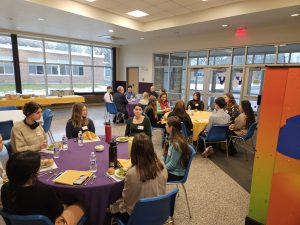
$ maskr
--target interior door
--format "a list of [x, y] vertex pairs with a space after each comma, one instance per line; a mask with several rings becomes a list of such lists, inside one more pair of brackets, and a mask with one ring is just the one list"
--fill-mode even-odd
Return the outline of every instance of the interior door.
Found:
[[132, 85], [132, 89], [135, 94], [138, 94], [139, 92], [138, 88], [139, 80], [139, 68], [137, 67], [127, 67], [127, 86], [130, 85]]
[[258, 108], [257, 103], [257, 97], [262, 94], [263, 84], [265, 72], [265, 67], [248, 67], [247, 69], [246, 67], [246, 72], [245, 83], [243, 93], [243, 99], [245, 100], [249, 100], [254, 111], [257, 112]]
[[222, 68], [211, 68], [207, 71], [207, 75], [204, 77], [206, 78], [204, 91], [207, 95], [203, 98], [205, 99], [207, 103], [208, 109], [213, 108], [214, 108], [214, 102], [215, 98], [222, 97], [229, 91], [230, 79], [230, 77], [229, 68], [225, 67], [220, 67]]

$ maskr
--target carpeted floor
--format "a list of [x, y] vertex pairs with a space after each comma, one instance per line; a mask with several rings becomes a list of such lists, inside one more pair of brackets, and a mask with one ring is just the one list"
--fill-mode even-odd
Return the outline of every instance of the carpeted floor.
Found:
[[[176, 200], [175, 217], [175, 224], [182, 225], [243, 225], [248, 211], [249, 195], [248, 191], [250, 190], [253, 159], [252, 155], [247, 163], [242, 156], [242, 154], [238, 154], [234, 157], [227, 160], [225, 155], [222, 151], [218, 151], [211, 159], [204, 159], [198, 154], [192, 163], [186, 187], [191, 208], [192, 215], [192, 219], [189, 219], [188, 214], [187, 207], [182, 188], [180, 186], [180, 195]], [[51, 129], [54, 135], [55, 140], [60, 140], [65, 132], [65, 125], [70, 115], [71, 106], [64, 108], [53, 108], [55, 115]], [[105, 110], [104, 106], [94, 105], [90, 105], [88, 108], [89, 117], [94, 121], [97, 134], [104, 134], [104, 116]], [[160, 130], [153, 130], [153, 141], [155, 149], [158, 155], [162, 154]], [[113, 135], [124, 135], [125, 125], [113, 125]], [[170, 191], [174, 186], [168, 186]], [[0, 225], [5, 224], [1, 220]]]

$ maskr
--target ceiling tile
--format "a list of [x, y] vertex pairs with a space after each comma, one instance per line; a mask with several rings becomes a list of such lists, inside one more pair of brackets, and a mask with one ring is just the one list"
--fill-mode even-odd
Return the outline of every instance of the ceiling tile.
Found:
[[157, 7], [168, 11], [171, 9], [175, 9], [180, 8], [183, 6], [181, 5], [180, 5], [177, 3], [169, 1], [170, 2], [166, 2], [159, 4], [156, 5]]

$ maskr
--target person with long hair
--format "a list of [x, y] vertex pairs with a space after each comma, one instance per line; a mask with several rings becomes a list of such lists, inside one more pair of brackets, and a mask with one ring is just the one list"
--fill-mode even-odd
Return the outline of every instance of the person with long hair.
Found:
[[7, 174], [9, 181], [2, 186], [1, 191], [1, 198], [4, 211], [11, 214], [24, 215], [31, 215], [38, 214], [46, 216], [56, 225], [61, 225], [65, 224], [70, 225], [76, 225], [85, 212], [78, 204], [68, 206], [64, 206], [53, 190], [47, 187], [38, 185], [37, 178], [37, 174], [40, 168], [40, 161], [41, 159], [39, 153], [31, 151], [26, 151], [13, 154], [9, 159], [6, 166]]
[[166, 168], [157, 156], [154, 150], [153, 144], [151, 140], [145, 133], [140, 133], [135, 135], [133, 140], [131, 152], [131, 160], [132, 166], [128, 170], [125, 177], [124, 188], [123, 187], [122, 198], [118, 199], [115, 204], [110, 205], [110, 212], [114, 214], [118, 213], [123, 219], [124, 224], [126, 224], [131, 214], [136, 203], [140, 198], [151, 197], [162, 195], [166, 193], [167, 172]]
[[185, 104], [183, 100], [178, 100], [176, 103], [174, 108], [172, 112], [169, 113], [168, 117], [174, 116], [178, 116], [176, 117], [180, 118], [181, 122], [183, 122], [188, 132], [188, 135], [190, 135], [192, 131], [193, 127], [193, 125], [190, 117], [187, 113], [185, 109]]
[[171, 111], [171, 110], [168, 104], [167, 94], [166, 92], [162, 92], [159, 97], [157, 104], [157, 112], [161, 119], [161, 117], [162, 117], [164, 113]]
[[233, 123], [236, 117], [238, 116], [240, 112], [239, 111], [239, 106], [238, 106], [234, 97], [232, 93], [229, 92], [224, 95], [224, 98], [226, 103], [225, 112], [229, 114], [231, 123]]
[[187, 142], [185, 138], [180, 131], [181, 129], [180, 119], [176, 116], [172, 116], [167, 119], [166, 130], [169, 135], [169, 141], [165, 143], [163, 160], [165, 164], [168, 171], [168, 181], [174, 181], [181, 180], [184, 176], [188, 163], [190, 154], [189, 149]]
[[229, 129], [236, 135], [238, 136], [242, 136], [246, 135], [247, 132], [249, 127], [255, 122], [255, 117], [251, 104], [248, 100], [244, 100], [240, 102], [239, 107], [240, 112], [239, 116], [235, 119], [234, 123], [230, 125]]
[[[255, 118], [253, 110], [251, 106], [251, 104], [248, 100], [244, 100], [240, 102], [239, 107], [240, 113], [238, 117], [234, 120], [234, 123], [229, 126], [230, 134], [236, 135], [239, 136], [243, 136], [247, 133], [248, 129], [251, 125], [251, 124], [255, 122]], [[228, 149], [229, 149], [229, 154], [231, 155], [235, 155], [237, 152], [233, 144], [233, 142], [230, 142]]]
[[159, 120], [157, 112], [157, 101], [156, 97], [152, 95], [152, 96], [149, 97], [149, 101], [147, 107], [145, 109], [145, 113], [148, 117], [150, 120], [152, 127], [159, 127], [157, 128], [163, 127], [161, 123], [158, 122], [161, 120]]
[[148, 105], [149, 101], [149, 96], [148, 92], [144, 92], [142, 95], [142, 98], [139, 102], [141, 105], [142, 103], [143, 109]]
[[189, 101], [186, 107], [186, 110], [187, 108], [188, 110], [190, 105], [190, 109], [195, 110], [196, 109], [200, 111], [203, 111], [204, 109], [204, 103], [201, 99], [201, 95], [200, 92], [195, 92], [193, 95], [193, 99]]
[[82, 131], [83, 133], [87, 131], [91, 131], [91, 132], [95, 133], [95, 127], [93, 121], [87, 117], [87, 107], [82, 103], [76, 103], [73, 105], [71, 118], [69, 119], [66, 125], [66, 135], [68, 139], [73, 138], [77, 138], [78, 136], [79, 131]]
[[27, 151], [25, 150], [37, 151], [41, 150], [47, 147], [47, 137], [45, 132], [43, 128], [38, 121], [42, 118], [42, 108], [38, 103], [34, 102], [27, 102], [23, 107], [23, 114], [25, 115], [25, 119], [14, 124], [11, 133], [11, 142], [12, 152]]
[[143, 115], [142, 113], [143, 113], [142, 105], [139, 103], [135, 105], [133, 110], [134, 114], [134, 117], [129, 118], [127, 121], [126, 129], [125, 132], [125, 136], [133, 136], [137, 133], [141, 133], [142, 132], [146, 133], [150, 138], [152, 135], [151, 123], [148, 117]]

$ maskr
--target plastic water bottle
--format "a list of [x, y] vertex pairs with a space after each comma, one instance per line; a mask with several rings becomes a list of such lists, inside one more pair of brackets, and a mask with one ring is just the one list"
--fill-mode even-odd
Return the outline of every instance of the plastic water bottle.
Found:
[[191, 105], [188, 105], [188, 113], [192, 112], [191, 111]]
[[79, 131], [78, 136], [78, 146], [83, 146], [83, 138], [82, 131]]
[[95, 152], [93, 152], [95, 151], [91, 152], [90, 157], [90, 171], [94, 173], [97, 171], [97, 160]]
[[63, 150], [67, 150], [68, 148], [68, 140], [66, 136], [63, 136], [62, 141], [63, 146], [62, 147]]

